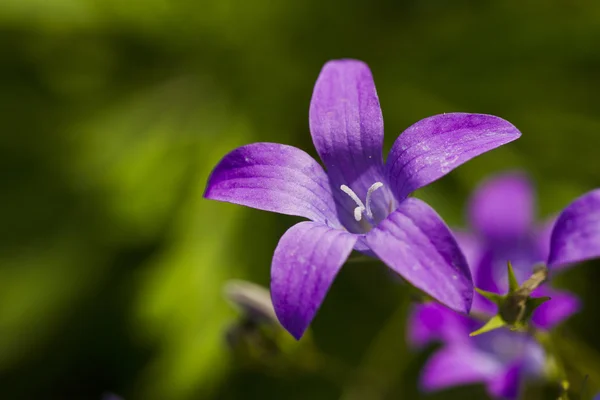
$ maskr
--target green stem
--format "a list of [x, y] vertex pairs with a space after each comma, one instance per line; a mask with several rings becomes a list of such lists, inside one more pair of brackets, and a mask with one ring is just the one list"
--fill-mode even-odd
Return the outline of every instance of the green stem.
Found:
[[538, 342], [542, 345], [549, 357], [551, 357], [557, 373], [561, 392], [560, 396], [557, 400], [569, 400], [569, 395], [568, 393], [570, 385], [564, 364], [555, 344], [550, 334], [547, 332], [537, 330], [533, 330], [532, 334]]

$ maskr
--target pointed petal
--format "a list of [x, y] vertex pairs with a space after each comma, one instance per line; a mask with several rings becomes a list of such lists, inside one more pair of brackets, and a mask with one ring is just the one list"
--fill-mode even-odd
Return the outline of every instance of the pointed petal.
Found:
[[469, 205], [469, 215], [471, 226], [490, 241], [498, 241], [517, 240], [526, 236], [532, 227], [534, 219], [534, 191], [532, 185], [525, 175], [517, 173], [502, 174], [480, 185], [471, 198]]
[[468, 318], [457, 313], [438, 303], [431, 302], [427, 303], [414, 305], [412, 309], [407, 323], [408, 329], [408, 339], [411, 344], [418, 347], [422, 347], [434, 341], [440, 341], [448, 343], [468, 343], [468, 334], [472, 323]]
[[327, 176], [320, 165], [304, 151], [291, 146], [273, 143], [254, 143], [235, 149], [224, 157], [211, 173], [204, 196], [209, 199], [223, 201], [279, 213], [300, 216], [334, 226], [339, 226], [336, 209]]
[[392, 189], [399, 200], [404, 198], [414, 191], [442, 177], [458, 166], [475, 157], [518, 138], [521, 134], [512, 124], [500, 118], [491, 115], [458, 113], [451, 113], [429, 117], [416, 123], [403, 132], [394, 144], [386, 163], [387, 176]]
[[573, 202], [562, 211], [555, 223], [551, 238], [550, 253], [548, 261], [548, 266], [552, 268], [558, 268], [570, 264], [579, 262], [600, 256], [600, 189], [595, 189], [580, 197]]
[[468, 346], [448, 346], [440, 350], [431, 357], [425, 366], [421, 378], [421, 385], [425, 391], [432, 391], [454, 386], [458, 386], [476, 383], [484, 383], [489, 381], [502, 372], [502, 364], [491, 355], [487, 353]]
[[545, 286], [538, 289], [534, 294], [536, 296], [547, 296], [552, 298], [538, 307], [534, 312], [531, 321], [538, 327], [545, 329], [551, 329], [581, 309], [581, 302], [575, 295], [562, 291], [554, 290]]
[[[314, 144], [325, 166], [333, 187], [337, 189], [343, 184], [349, 186], [364, 202], [369, 187], [376, 182], [384, 182], [382, 150], [383, 142], [383, 120], [373, 78], [368, 66], [363, 62], [355, 60], [334, 60], [325, 64], [317, 80], [313, 93], [309, 112], [310, 130]], [[373, 195], [373, 208], [377, 211], [386, 209], [394, 198], [386, 185]], [[348, 196], [339, 190], [334, 190], [334, 195], [344, 208], [351, 211], [356, 205]], [[350, 213], [344, 222], [345, 226], [352, 226], [356, 223]]]
[[473, 284], [470, 272], [465, 259], [449, 229], [438, 214], [427, 204], [415, 198], [410, 198], [403, 201], [395, 211], [366, 235], [367, 244], [381, 260], [415, 286], [450, 308], [467, 314], [470, 309], [473, 296]]
[[339, 230], [333, 229], [318, 223], [306, 221], [297, 224], [290, 228], [281, 238], [274, 253], [271, 271], [271, 295], [276, 314], [281, 323], [296, 339], [300, 339], [317, 312], [336, 275], [350, 254], [358, 236]]

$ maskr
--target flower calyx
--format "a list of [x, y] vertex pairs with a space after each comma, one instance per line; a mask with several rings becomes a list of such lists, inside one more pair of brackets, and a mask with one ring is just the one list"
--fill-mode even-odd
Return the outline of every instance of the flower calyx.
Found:
[[546, 266], [541, 264], [534, 266], [531, 276], [520, 286], [517, 280], [512, 265], [508, 261], [507, 266], [509, 289], [508, 293], [503, 295], [475, 288], [476, 291], [484, 297], [493, 302], [498, 306], [498, 313], [489, 320], [479, 329], [471, 333], [470, 336], [475, 336], [499, 328], [506, 326], [513, 330], [526, 330], [533, 313], [537, 308], [550, 299], [550, 297], [531, 297], [532, 292], [544, 282], [545, 282], [548, 276], [548, 270]]

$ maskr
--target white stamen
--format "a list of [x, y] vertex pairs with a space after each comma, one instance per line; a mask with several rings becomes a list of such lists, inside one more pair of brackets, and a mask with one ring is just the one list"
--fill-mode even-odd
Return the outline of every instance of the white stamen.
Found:
[[362, 220], [362, 215], [363, 209], [359, 206], [354, 209], [354, 217], [357, 222]]
[[376, 182], [368, 189], [366, 197], [366, 206], [360, 199], [352, 189], [345, 185], [341, 185], [340, 188], [343, 192], [350, 196], [350, 198], [358, 205], [354, 210], [354, 217], [356, 221], [361, 221], [363, 212], [370, 219], [368, 220], [372, 220], [373, 216], [371, 208], [371, 201], [372, 193], [383, 186], [383, 183], [379, 182]]
[[356, 221], [360, 221], [362, 218], [362, 212], [366, 209], [364, 205], [352, 189], [345, 185], [340, 185], [340, 189], [348, 195], [349, 195], [352, 200], [357, 204], [357, 206], [354, 210], [354, 217]]
[[383, 183], [379, 182], [376, 182], [369, 188], [366, 197], [366, 211], [367, 215], [369, 218], [373, 218], [373, 216], [371, 208], [371, 201], [372, 193], [383, 186]]

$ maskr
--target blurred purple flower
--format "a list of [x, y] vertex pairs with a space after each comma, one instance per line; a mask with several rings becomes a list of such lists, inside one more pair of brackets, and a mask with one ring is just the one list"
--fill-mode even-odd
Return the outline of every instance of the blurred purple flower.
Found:
[[293, 225], [281, 238], [274, 254], [271, 270], [271, 294], [276, 313], [283, 326], [296, 338], [300, 338], [318, 310], [333, 280], [353, 249], [376, 256], [412, 284], [454, 310], [468, 313], [472, 301], [473, 285], [468, 266], [450, 231], [435, 211], [422, 201], [406, 197], [414, 191], [436, 180], [470, 159], [519, 137], [520, 133], [513, 125], [497, 117], [487, 115], [456, 113], [433, 116], [420, 121], [410, 127], [396, 140], [385, 163], [382, 156], [383, 136], [383, 119], [372, 75], [367, 65], [357, 60], [336, 60], [325, 64], [315, 85], [309, 111], [309, 124], [313, 142], [327, 172], [308, 154], [295, 147], [274, 143], [255, 143], [241, 147], [227, 154], [214, 169], [207, 183], [205, 197], [284, 214], [306, 217], [310, 220]]
[[[478, 235], [459, 233], [459, 241], [469, 260], [477, 288], [503, 293], [507, 291], [506, 262], [510, 259], [522, 281], [531, 274], [535, 262], [546, 262], [552, 273], [580, 261], [600, 256], [600, 189], [593, 190], [578, 198], [565, 208], [556, 220], [540, 225], [533, 224], [533, 193], [528, 180], [520, 174], [505, 174], [485, 182], [475, 193], [469, 207], [471, 224]], [[421, 377], [421, 388], [429, 391], [457, 385], [483, 382], [491, 395], [498, 398], [512, 399], [517, 398], [521, 380], [542, 376], [544, 371], [544, 351], [530, 336], [505, 329], [499, 329], [473, 337], [468, 336], [481, 323], [460, 315], [438, 304], [429, 303], [416, 306], [409, 320], [408, 340], [418, 348], [432, 341], [440, 341], [444, 345], [427, 363]], [[534, 295], [549, 295], [553, 298], [534, 312], [533, 320], [539, 327], [549, 328], [577, 310], [579, 302], [573, 295], [542, 287], [535, 290]], [[491, 313], [495, 311], [492, 304], [485, 303], [483, 297], [477, 296], [473, 306], [474, 310]]]
[[[552, 218], [542, 223], [534, 223], [534, 195], [532, 186], [524, 174], [510, 173], [497, 176], [483, 183], [474, 193], [469, 203], [468, 214], [473, 233], [456, 232], [456, 236], [471, 267], [475, 286], [489, 292], [506, 293], [508, 286], [506, 270], [507, 260], [511, 262], [520, 283], [529, 277], [535, 263], [547, 263], [550, 274], [564, 269], [574, 263], [600, 255], [600, 190], [592, 191], [576, 200], [564, 210], [556, 220]], [[580, 304], [577, 296], [541, 285], [533, 294], [534, 297], [550, 296], [552, 300], [543, 304], [534, 312], [532, 320], [537, 327], [549, 329], [579, 310]], [[495, 312], [495, 304], [476, 293], [473, 304], [473, 310], [489, 313]]]
[[421, 388], [426, 391], [434, 391], [453, 386], [481, 383], [485, 385], [489, 393], [495, 398], [517, 399], [523, 379], [533, 379], [543, 376], [545, 361], [544, 351], [536, 341], [528, 335], [506, 329], [498, 329], [472, 338], [468, 334], [478, 327], [481, 323], [468, 317], [457, 314], [439, 304], [428, 303], [415, 306], [409, 319], [409, 341], [418, 348], [434, 341], [440, 341], [445, 345], [428, 360], [423, 370], [420, 381]]

